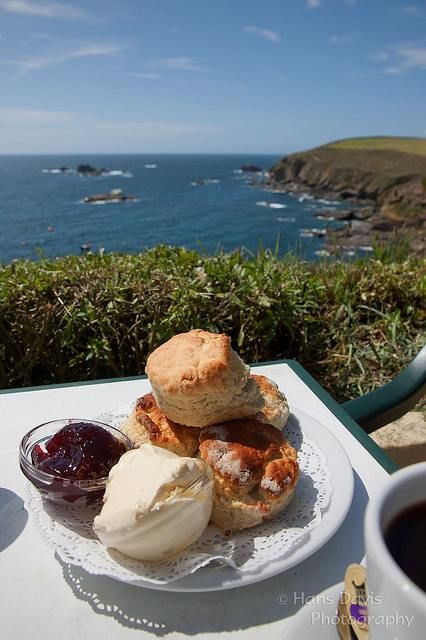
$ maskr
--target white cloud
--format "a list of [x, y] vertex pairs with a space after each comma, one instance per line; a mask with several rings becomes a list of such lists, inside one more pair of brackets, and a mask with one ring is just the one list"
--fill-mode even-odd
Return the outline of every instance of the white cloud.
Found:
[[0, 0], [0, 10], [6, 12], [29, 16], [34, 16], [51, 18], [72, 19], [78, 19], [86, 17], [87, 13], [82, 9], [68, 4], [57, 2], [35, 2], [31, 0]]
[[74, 58], [93, 56], [110, 56], [122, 51], [122, 47], [117, 45], [111, 44], [90, 44], [88, 45], [84, 45], [77, 49], [66, 53], [63, 56], [63, 61]]
[[28, 108], [6, 108], [0, 107], [0, 125], [18, 125], [31, 126], [35, 125], [39, 126], [61, 124], [69, 122], [74, 119], [75, 115], [73, 112], [59, 111], [41, 110]]
[[404, 6], [403, 11], [406, 13], [412, 14], [416, 14], [420, 11], [418, 6], [414, 5], [409, 5], [405, 7]]
[[315, 9], [320, 7], [322, 3], [322, 1], [320, 0], [307, 0], [307, 7], [310, 9]]
[[0, 60], [0, 63], [12, 65], [16, 66], [22, 73], [38, 70], [66, 62], [73, 59], [100, 56], [111, 56], [123, 50], [121, 46], [110, 44], [101, 44], [91, 43], [93, 44], [83, 45], [75, 49], [59, 52], [44, 56], [28, 56], [18, 59], [12, 59]]
[[390, 54], [388, 52], [384, 51], [380, 51], [376, 53], [371, 55], [370, 58], [372, 61], [379, 62], [385, 61], [389, 59], [390, 58]]
[[401, 74], [413, 70], [426, 70], [426, 46], [413, 43], [409, 43], [396, 46], [386, 51], [379, 52], [370, 57], [372, 60], [378, 62], [387, 62], [388, 64], [383, 70], [386, 74], [395, 75]]
[[189, 71], [207, 71], [207, 69], [199, 65], [194, 58], [182, 56], [182, 57], [165, 58], [158, 62], [163, 66], [173, 69]]
[[417, 5], [409, 5], [403, 8], [404, 13], [410, 16], [425, 19], [426, 17], [426, 7], [420, 7]]
[[132, 73], [131, 71], [128, 75], [131, 77], [145, 79], [152, 80], [159, 79], [161, 74], [155, 73], [133, 72]]
[[344, 44], [348, 43], [352, 41], [352, 36], [344, 35], [331, 35], [328, 40], [332, 44]]
[[400, 58], [400, 67], [403, 69], [426, 69], [426, 46], [421, 46], [407, 45], [401, 47], [397, 49], [397, 53]]
[[281, 41], [281, 35], [276, 32], [269, 29], [261, 28], [254, 26], [245, 26], [244, 29], [245, 32], [255, 34], [269, 41], [277, 43]]
[[398, 75], [402, 73], [402, 71], [400, 67], [396, 66], [387, 66], [389, 67], [385, 67], [384, 72], [389, 75]]

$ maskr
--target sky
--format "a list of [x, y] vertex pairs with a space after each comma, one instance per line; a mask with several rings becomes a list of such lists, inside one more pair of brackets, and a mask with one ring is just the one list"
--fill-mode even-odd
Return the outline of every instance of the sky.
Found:
[[0, 153], [258, 153], [283, 154], [351, 136], [376, 135], [426, 136], [426, 0], [173, 0], [85, 0], [65, 2], [45, 0], [0, 0]]

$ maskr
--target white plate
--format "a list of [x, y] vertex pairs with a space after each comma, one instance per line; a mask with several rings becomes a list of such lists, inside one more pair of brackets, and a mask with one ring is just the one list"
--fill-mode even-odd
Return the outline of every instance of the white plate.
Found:
[[[125, 573], [112, 571], [103, 564], [97, 564], [97, 555], [88, 563], [79, 561], [81, 551], [80, 544], [86, 544], [86, 539], [78, 536], [70, 537], [65, 528], [66, 536], [59, 539], [48, 535], [53, 522], [47, 517], [47, 524], [39, 520], [39, 527], [47, 542], [53, 543], [60, 556], [63, 550], [68, 562], [73, 563], [74, 559], [91, 573], [105, 575], [146, 588], [174, 592], [201, 592], [228, 589], [243, 586], [263, 580], [290, 569], [310, 556], [323, 546], [340, 527], [351, 505], [354, 484], [352, 468], [345, 451], [339, 442], [325, 426], [312, 417], [297, 409], [293, 409], [289, 422], [293, 427], [292, 431], [302, 432], [306, 442], [310, 442], [323, 453], [321, 465], [326, 465], [329, 488], [329, 501], [326, 508], [321, 514], [321, 519], [314, 527], [307, 530], [305, 534], [290, 552], [285, 554], [287, 547], [284, 546], [280, 557], [280, 548], [263, 562], [254, 564], [254, 569], [237, 571], [225, 565], [203, 567], [187, 576], [169, 581], [154, 581], [142, 578], [141, 574], [137, 572], [137, 582], [133, 573], [130, 581]], [[36, 519], [46, 517], [41, 505], [36, 506]], [[88, 553], [84, 549], [83, 560], [87, 559]], [[97, 544], [94, 550], [96, 555], [98, 549]], [[252, 529], [254, 539], [257, 533]], [[106, 560], [101, 553], [102, 561]], [[61, 527], [57, 531], [61, 534]]]
[[282, 640], [300, 640], [300, 638], [306, 640], [337, 640], [339, 636], [335, 624], [340, 593], [343, 591], [344, 583], [342, 582], [329, 588], [321, 593], [315, 596], [298, 612], [282, 634]]
[[321, 523], [311, 531], [310, 535], [290, 554], [282, 558], [277, 558], [272, 562], [267, 564], [254, 573], [237, 573], [231, 568], [225, 566], [212, 568], [208, 567], [201, 569], [190, 575], [166, 584], [155, 584], [151, 582], [140, 580], [138, 585], [151, 589], [176, 592], [200, 592], [229, 589], [238, 587], [264, 580], [287, 570], [303, 561], [323, 546], [341, 526], [351, 505], [354, 487], [353, 469], [345, 451], [340, 443], [325, 426], [309, 415], [298, 409], [293, 408], [289, 420], [298, 420], [299, 424], [304, 435], [321, 449], [327, 459], [327, 466], [330, 472], [333, 491], [329, 508], [323, 515]]

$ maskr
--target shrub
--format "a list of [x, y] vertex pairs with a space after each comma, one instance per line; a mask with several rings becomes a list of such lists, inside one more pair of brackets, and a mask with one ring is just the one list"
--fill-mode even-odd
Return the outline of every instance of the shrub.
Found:
[[0, 268], [0, 384], [2, 388], [143, 374], [147, 356], [153, 349], [176, 333], [198, 327], [229, 334], [240, 355], [249, 362], [287, 358], [296, 358], [340, 401], [370, 390], [388, 380], [417, 353], [425, 337], [424, 263], [411, 257], [394, 263], [381, 259], [358, 260], [354, 262], [307, 263], [290, 256], [279, 258], [268, 250], [251, 257], [242, 251], [205, 257], [194, 251], [161, 246], [137, 255], [106, 254], [64, 258], [35, 262], [21, 261]]

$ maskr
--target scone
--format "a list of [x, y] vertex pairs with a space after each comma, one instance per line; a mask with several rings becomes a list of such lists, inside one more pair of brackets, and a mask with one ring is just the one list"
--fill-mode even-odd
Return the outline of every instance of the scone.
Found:
[[121, 424], [120, 429], [131, 441], [135, 448], [148, 443], [165, 449], [180, 456], [193, 457], [198, 449], [198, 443], [199, 429], [178, 424], [167, 418], [157, 405], [153, 395], [150, 392], [137, 400], [131, 415]]
[[211, 426], [204, 428], [200, 434], [200, 455], [212, 468], [215, 480], [215, 487], [211, 522], [225, 530], [239, 530], [252, 527], [277, 514], [288, 504], [292, 497], [299, 478], [299, 470], [296, 451], [284, 438], [281, 432], [271, 425], [248, 418]]
[[178, 423], [199, 427], [203, 427], [221, 422], [255, 414], [263, 408], [264, 400], [254, 379], [250, 377], [250, 369], [232, 349], [229, 337], [223, 334], [216, 334], [197, 329], [189, 332], [176, 335], [152, 352], [147, 361], [146, 370], [159, 408], [172, 420]]
[[289, 406], [286, 397], [279, 389], [275, 382], [265, 376], [257, 374], [252, 374], [251, 377], [255, 379], [265, 402], [263, 409], [256, 414], [255, 418], [260, 421], [274, 426], [279, 429], [283, 428], [288, 420], [289, 412]]

